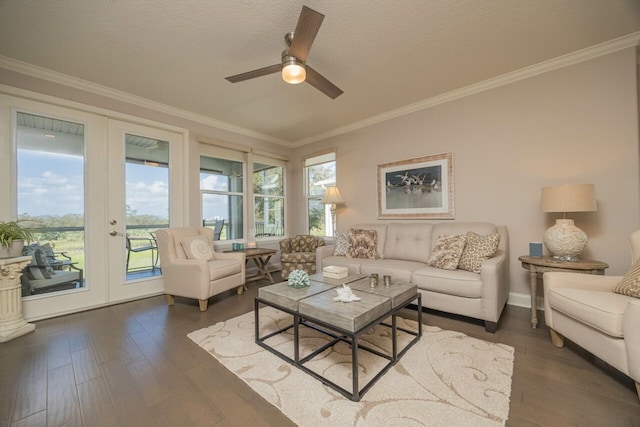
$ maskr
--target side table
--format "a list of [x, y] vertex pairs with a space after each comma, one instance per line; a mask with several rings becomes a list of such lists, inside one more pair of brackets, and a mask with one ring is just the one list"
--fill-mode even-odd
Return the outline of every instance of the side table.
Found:
[[538, 324], [537, 313], [537, 278], [545, 272], [551, 272], [555, 271], [602, 275], [604, 275], [604, 270], [610, 266], [608, 264], [600, 261], [581, 259], [574, 262], [556, 260], [552, 257], [548, 256], [539, 257], [525, 256], [520, 256], [519, 259], [522, 263], [522, 268], [529, 270], [531, 294], [531, 320], [532, 328], [536, 329]]

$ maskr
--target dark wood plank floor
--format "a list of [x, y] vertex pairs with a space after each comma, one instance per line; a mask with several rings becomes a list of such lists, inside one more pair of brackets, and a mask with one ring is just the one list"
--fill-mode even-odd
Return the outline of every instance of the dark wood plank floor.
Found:
[[[168, 307], [161, 296], [38, 322], [35, 332], [0, 345], [0, 426], [253, 426], [293, 426], [290, 421], [186, 337], [187, 333], [252, 310], [257, 287], [268, 283], [252, 282], [244, 296], [230, 292], [210, 300], [208, 312], [200, 313], [196, 301], [178, 298], [174, 307]], [[424, 323], [513, 346], [516, 352], [509, 421], [508, 426], [640, 426], [640, 405], [632, 380], [570, 343], [563, 350], [552, 347], [545, 324], [534, 331], [529, 326], [529, 309], [507, 306], [495, 335], [486, 333], [481, 322], [435, 312], [425, 312]], [[415, 311], [407, 314], [415, 318]]]

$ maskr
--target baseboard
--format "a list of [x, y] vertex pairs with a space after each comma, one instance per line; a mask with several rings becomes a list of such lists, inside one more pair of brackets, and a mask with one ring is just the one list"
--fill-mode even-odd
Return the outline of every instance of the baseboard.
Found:
[[[530, 294], [526, 294], [510, 292], [508, 299], [507, 304], [520, 307], [531, 308], [531, 298]], [[537, 296], [537, 310], [544, 310], [544, 301], [543, 297]]]

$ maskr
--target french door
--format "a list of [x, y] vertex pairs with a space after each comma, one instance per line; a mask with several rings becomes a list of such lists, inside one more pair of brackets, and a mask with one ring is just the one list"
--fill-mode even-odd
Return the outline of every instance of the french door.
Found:
[[116, 120], [108, 120], [108, 189], [109, 257], [111, 276], [109, 291], [111, 301], [119, 301], [162, 292], [163, 286], [155, 233], [157, 229], [168, 228], [171, 223], [182, 223], [184, 204], [181, 197], [182, 191], [173, 191], [182, 188], [184, 180], [181, 171], [183, 155], [182, 134]]
[[183, 182], [184, 134], [179, 130], [164, 130], [152, 123], [143, 125], [114, 120], [102, 115], [0, 94], [0, 189], [9, 203], [0, 203], [0, 220], [19, 219], [34, 230], [35, 241], [29, 245], [30, 255], [36, 251], [47, 253], [46, 266], [38, 264], [42, 258], [34, 256], [32, 264], [23, 274], [23, 312], [28, 319], [44, 318], [162, 292], [163, 286], [154, 235], [155, 229], [183, 223], [184, 217]]

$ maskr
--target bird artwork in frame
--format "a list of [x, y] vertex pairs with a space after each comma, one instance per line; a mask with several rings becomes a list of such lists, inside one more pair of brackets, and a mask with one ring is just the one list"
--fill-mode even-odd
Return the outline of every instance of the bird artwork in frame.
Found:
[[454, 219], [454, 191], [453, 152], [392, 162], [378, 165], [378, 219]]

